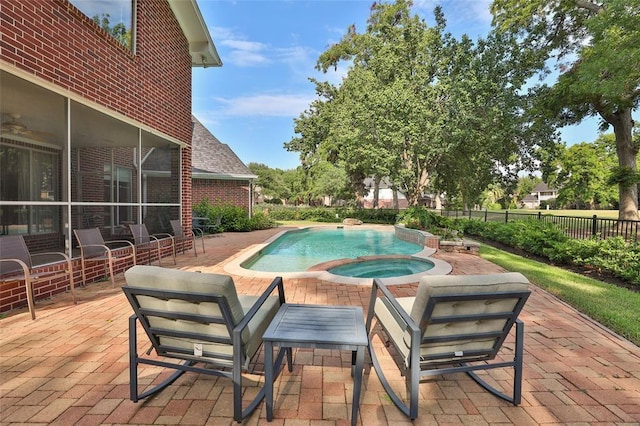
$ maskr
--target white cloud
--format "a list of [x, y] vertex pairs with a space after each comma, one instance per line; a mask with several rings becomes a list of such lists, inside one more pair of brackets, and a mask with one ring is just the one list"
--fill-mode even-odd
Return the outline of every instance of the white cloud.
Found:
[[229, 28], [223, 27], [214, 27], [210, 30], [217, 46], [228, 48], [228, 51], [224, 53], [225, 62], [242, 67], [261, 66], [271, 62], [270, 55], [270, 48], [267, 44], [259, 42], [247, 40], [245, 36], [238, 34]]
[[230, 47], [238, 50], [255, 52], [265, 50], [267, 46], [264, 43], [232, 39], [223, 39], [219, 44]]
[[214, 97], [210, 105], [216, 105], [216, 107], [202, 113], [206, 117], [208, 122], [217, 121], [224, 117], [240, 117], [244, 116], [251, 117], [259, 116], [266, 117], [296, 117], [306, 109], [315, 98], [314, 94], [256, 94], [256, 95], [228, 98]]

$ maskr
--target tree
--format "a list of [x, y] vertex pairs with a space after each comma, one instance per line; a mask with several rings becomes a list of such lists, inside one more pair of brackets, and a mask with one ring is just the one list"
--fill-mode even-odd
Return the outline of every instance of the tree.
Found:
[[110, 20], [110, 14], [104, 13], [100, 15], [94, 15], [92, 19], [95, 23], [103, 29], [121, 43], [131, 49], [131, 31], [121, 22], [111, 27]]
[[561, 73], [556, 82], [550, 87], [543, 85], [539, 88], [538, 109], [540, 121], [551, 118], [560, 125], [577, 123], [590, 116], [600, 116], [602, 131], [611, 126], [614, 130], [618, 165], [615, 172], [619, 193], [619, 218], [638, 220], [638, 183], [640, 179], [636, 163], [640, 145], [633, 138], [633, 124], [632, 113], [640, 103], [640, 17], [640, 0], [609, 0], [598, 2], [587, 0], [495, 0], [492, 6], [496, 30], [520, 36], [521, 48], [529, 53], [523, 67], [532, 70], [543, 70], [543, 75], [549, 73], [548, 63], [554, 63]]
[[284, 196], [285, 188], [284, 190], [283, 171], [279, 169], [272, 169], [264, 164], [251, 162], [247, 166], [251, 172], [258, 176], [258, 178], [255, 182], [256, 186], [260, 187], [263, 196], [274, 198], [285, 198]]
[[558, 196], [558, 203], [565, 205], [572, 205], [578, 208], [594, 209], [596, 206], [609, 207], [615, 203], [615, 187], [610, 184], [610, 171], [616, 167], [615, 141], [612, 134], [600, 136], [594, 143], [581, 143], [573, 145], [567, 148], [559, 163], [560, 167], [554, 180], [559, 189]]
[[335, 166], [328, 162], [324, 161], [317, 164], [310, 170], [309, 181], [309, 190], [313, 198], [321, 198], [328, 197], [331, 206], [336, 199], [347, 199], [352, 197], [348, 195], [347, 188], [347, 176], [343, 167]]
[[419, 17], [410, 15], [411, 1], [399, 0], [393, 4], [374, 3], [366, 32], [359, 35], [352, 26], [340, 42], [330, 47], [318, 60], [318, 68], [325, 71], [330, 67], [336, 67], [340, 61], [348, 61], [353, 64], [331, 103], [331, 125], [325, 141], [342, 162], [358, 195], [364, 193], [362, 182], [366, 176], [388, 176], [393, 184], [404, 192], [411, 204], [416, 204], [428, 179], [429, 170], [436, 162], [432, 160], [438, 150], [434, 149], [440, 141], [429, 137], [434, 128], [434, 120], [428, 116], [433, 110], [428, 107], [433, 100], [431, 86], [435, 80], [443, 22], [437, 14], [439, 24], [429, 29]]

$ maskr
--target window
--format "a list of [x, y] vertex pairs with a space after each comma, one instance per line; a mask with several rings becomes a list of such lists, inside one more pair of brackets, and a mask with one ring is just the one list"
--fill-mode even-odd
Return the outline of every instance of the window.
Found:
[[[13, 233], [25, 234], [30, 233], [55, 232], [59, 229], [59, 208], [55, 206], [29, 205], [29, 202], [52, 202], [59, 201], [59, 176], [60, 154], [53, 149], [41, 148], [30, 144], [17, 142], [17, 144], [5, 143], [0, 144], [0, 200], [13, 203], [3, 203], [0, 207], [0, 219], [2, 223], [2, 233], [6, 234]], [[18, 204], [14, 202], [24, 202], [24, 204]]]
[[[126, 203], [132, 203], [132, 170], [127, 168], [116, 166], [112, 175], [110, 165], [104, 165], [104, 200], [110, 202], [123, 204]], [[108, 217], [113, 217], [113, 220], [107, 223], [120, 224], [132, 221], [132, 206], [128, 205], [120, 205], [116, 207], [107, 207], [107, 213]]]
[[133, 51], [134, 49], [134, 30], [135, 8], [135, 0], [70, 0], [71, 3], [122, 44]]

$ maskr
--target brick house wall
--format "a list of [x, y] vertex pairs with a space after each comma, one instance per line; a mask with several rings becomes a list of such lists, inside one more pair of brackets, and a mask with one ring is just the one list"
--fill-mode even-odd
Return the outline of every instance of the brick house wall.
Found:
[[[83, 97], [157, 129], [187, 144], [191, 145], [191, 78], [192, 66], [188, 42], [166, 0], [137, 0], [136, 21], [135, 54], [117, 41], [66, 0], [3, 1], [0, 22], [3, 37], [0, 46], [0, 55], [4, 61]], [[183, 179], [182, 184], [183, 222], [190, 223], [191, 211], [191, 158], [189, 150], [182, 158]]]
[[250, 187], [247, 181], [212, 179], [193, 179], [192, 191], [194, 205], [206, 198], [212, 203], [229, 203], [242, 207], [249, 211], [250, 195]]
[[[187, 39], [166, 0], [136, 0], [136, 20], [135, 53], [122, 45], [66, 0], [3, 0], [0, 15], [0, 58], [5, 63], [90, 101], [117, 112], [181, 141], [187, 146], [182, 156], [181, 171], [182, 175], [181, 200], [183, 207], [183, 223], [191, 223], [191, 97], [191, 82], [192, 62]], [[24, 282], [20, 290], [12, 283], [2, 284], [0, 311], [11, 309], [23, 302]], [[35, 290], [37, 298], [46, 297], [65, 290], [65, 283], [54, 284]], [[7, 290], [11, 293], [10, 302], [5, 305], [4, 296]], [[100, 266], [89, 278], [94, 278], [103, 273]], [[95, 189], [103, 191], [103, 181]], [[36, 241], [30, 240], [30, 245], [36, 245]], [[77, 266], [76, 278], [80, 270]]]

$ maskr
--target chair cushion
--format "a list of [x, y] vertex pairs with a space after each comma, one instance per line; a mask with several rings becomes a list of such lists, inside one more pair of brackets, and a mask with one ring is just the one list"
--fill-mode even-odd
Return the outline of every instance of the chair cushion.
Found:
[[[415, 302], [410, 312], [411, 318], [419, 325], [425, 308], [432, 295], [506, 292], [519, 291], [527, 291], [529, 282], [522, 274], [514, 272], [506, 273], [479, 275], [435, 275], [423, 277], [420, 281]], [[507, 302], [498, 302], [494, 304], [481, 306], [473, 302], [462, 304], [458, 302], [449, 306], [439, 305], [434, 314], [438, 316], [446, 315], [448, 311], [455, 314], [470, 313], [477, 313], [504, 311], [504, 303], [511, 303]]]
[[[249, 323], [248, 328], [249, 332], [245, 341], [245, 333], [243, 333], [243, 341], [245, 345], [245, 369], [261, 345], [263, 334], [278, 311], [280, 307], [279, 296], [270, 296], [267, 299]], [[239, 298], [245, 313], [253, 306], [260, 296], [244, 295], [240, 295]]]
[[[229, 275], [202, 273], [170, 269], [147, 265], [136, 265], [126, 271], [125, 276], [128, 286], [162, 290], [170, 290], [190, 293], [215, 294], [223, 296], [227, 299], [234, 321], [234, 326], [244, 318], [244, 311], [238, 297], [233, 280]], [[212, 314], [208, 310], [212, 308], [219, 312], [218, 304], [192, 304], [188, 303], [194, 307], [186, 308], [190, 311], [194, 309], [193, 313]], [[154, 298], [150, 303], [169, 304], [166, 308], [170, 308], [171, 303], [180, 303], [179, 311], [184, 311], [186, 302], [178, 301], [163, 301]]]
[[[527, 291], [529, 282], [521, 273], [504, 273], [503, 274], [443, 276], [428, 276], [421, 279], [417, 292], [416, 297], [396, 298], [398, 303], [418, 326], [431, 296], [438, 295]], [[487, 300], [478, 299], [469, 301], [442, 302], [437, 305], [431, 318], [453, 315], [478, 314], [511, 311], [515, 306], [517, 299]], [[424, 337], [445, 336], [464, 334], [470, 334], [502, 330], [506, 320], [496, 320], [472, 321], [452, 323], [432, 324], [427, 327]], [[412, 339], [404, 326], [398, 323], [384, 303], [378, 298], [375, 307], [376, 315], [390, 338], [407, 363]], [[494, 344], [494, 339], [467, 339], [469, 340], [426, 344], [422, 344], [420, 350], [421, 356], [458, 352], [464, 353], [473, 350], [485, 350]]]
[[[226, 275], [182, 271], [146, 265], [137, 265], [126, 271], [125, 276], [128, 286], [164, 290], [170, 290], [188, 293], [215, 294], [225, 297], [230, 307], [234, 322], [231, 329], [240, 322], [260, 296], [238, 295], [232, 278]], [[268, 298], [241, 334], [245, 359], [244, 367], [246, 368], [262, 342], [262, 335], [280, 307], [278, 296], [273, 296]], [[137, 299], [143, 308], [165, 311], [179, 312], [210, 316], [222, 316], [218, 303], [193, 303], [178, 299], [163, 300], [147, 296], [138, 296]], [[231, 336], [226, 324], [204, 323], [182, 320], [172, 320], [154, 316], [147, 316], [151, 327], [189, 332], [229, 339]], [[217, 364], [224, 364], [221, 358], [231, 359], [233, 355], [232, 344], [205, 342], [197, 340], [163, 336], [159, 339], [161, 344], [193, 352], [194, 343], [202, 343], [203, 351], [212, 355], [199, 357], [201, 361]], [[177, 351], [174, 356], [180, 357]]]

